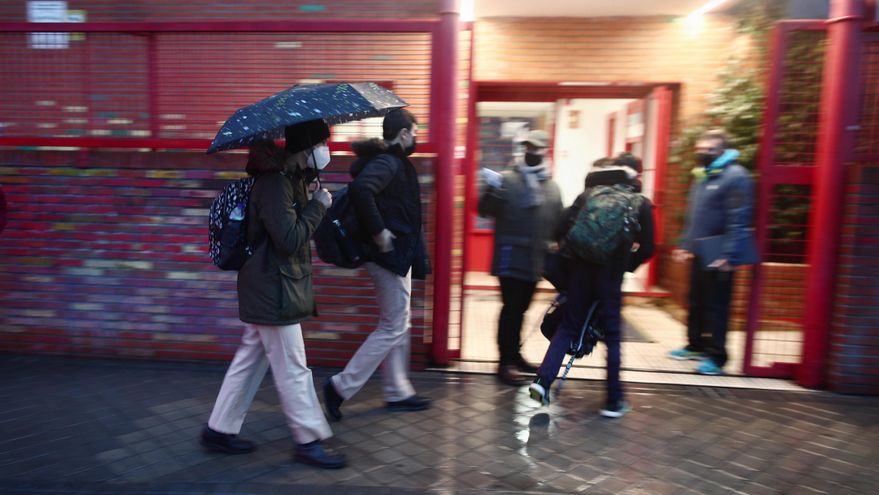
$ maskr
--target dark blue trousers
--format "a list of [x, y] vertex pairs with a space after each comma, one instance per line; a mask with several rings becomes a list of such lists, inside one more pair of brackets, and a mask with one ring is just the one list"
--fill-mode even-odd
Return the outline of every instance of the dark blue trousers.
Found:
[[728, 357], [725, 347], [727, 333], [729, 322], [730, 306], [733, 289], [734, 272], [723, 272], [716, 270], [710, 270], [703, 268], [703, 261], [696, 256], [692, 264], [691, 273], [691, 282], [689, 296], [688, 341], [687, 349], [696, 352], [704, 352], [714, 361], [717, 366], [722, 367], [726, 364]]
[[611, 402], [623, 399], [623, 391], [619, 376], [621, 364], [620, 334], [621, 314], [621, 288], [624, 272], [622, 265], [610, 266], [602, 266], [566, 259], [565, 267], [567, 276], [566, 293], [568, 301], [563, 307], [562, 320], [558, 330], [551, 341], [537, 374], [540, 379], [549, 386], [557, 376], [572, 339], [578, 336], [593, 301], [599, 301], [599, 324], [605, 333], [604, 341], [607, 347], [607, 401]]

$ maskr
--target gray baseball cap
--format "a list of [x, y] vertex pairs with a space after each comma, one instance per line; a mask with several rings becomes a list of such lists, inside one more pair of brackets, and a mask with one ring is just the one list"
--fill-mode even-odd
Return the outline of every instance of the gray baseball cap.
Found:
[[549, 137], [548, 133], [542, 130], [532, 130], [528, 132], [525, 138], [521, 138], [516, 141], [522, 144], [528, 143], [538, 148], [547, 148], [549, 141]]

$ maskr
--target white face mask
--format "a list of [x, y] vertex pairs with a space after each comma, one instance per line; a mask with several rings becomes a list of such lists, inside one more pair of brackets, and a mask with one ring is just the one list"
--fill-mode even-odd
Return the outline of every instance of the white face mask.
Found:
[[330, 161], [330, 152], [328, 146], [322, 145], [313, 148], [307, 157], [307, 165], [318, 170], [324, 169]]

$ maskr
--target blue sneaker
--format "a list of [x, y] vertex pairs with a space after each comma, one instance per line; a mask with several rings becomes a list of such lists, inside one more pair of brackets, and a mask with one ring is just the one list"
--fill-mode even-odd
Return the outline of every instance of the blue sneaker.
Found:
[[705, 353], [696, 351], [691, 351], [685, 348], [681, 348], [669, 352], [668, 356], [673, 359], [680, 360], [701, 360], [706, 357]]
[[713, 360], [709, 359], [706, 359], [697, 367], [696, 372], [703, 375], [723, 375], [723, 370], [715, 364]]

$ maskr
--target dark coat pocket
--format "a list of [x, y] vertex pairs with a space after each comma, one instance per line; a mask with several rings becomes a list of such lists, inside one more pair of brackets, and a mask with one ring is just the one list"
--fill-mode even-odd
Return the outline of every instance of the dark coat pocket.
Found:
[[414, 230], [412, 226], [405, 222], [399, 219], [392, 218], [387, 220], [386, 221], [386, 226], [390, 231], [396, 235], [401, 234], [411, 234]]
[[315, 314], [315, 307], [313, 295], [312, 276], [310, 270], [298, 265], [279, 266], [281, 290], [280, 311], [281, 319], [289, 320], [306, 318]]

